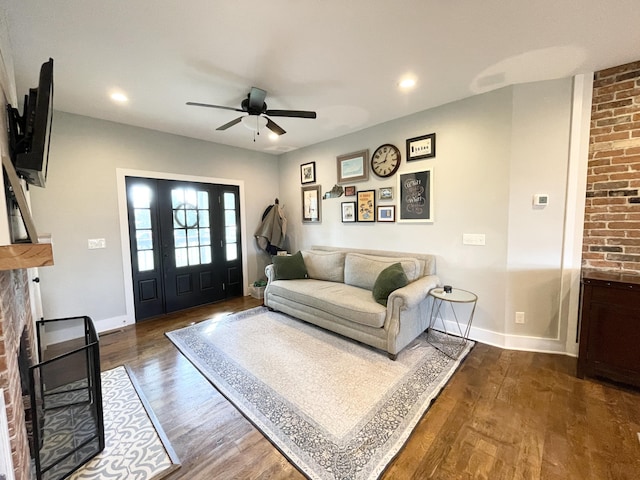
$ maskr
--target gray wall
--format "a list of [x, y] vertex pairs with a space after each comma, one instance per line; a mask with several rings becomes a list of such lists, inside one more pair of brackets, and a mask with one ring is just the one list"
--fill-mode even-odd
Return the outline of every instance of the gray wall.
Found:
[[[572, 98], [571, 78], [509, 87], [449, 104], [284, 155], [281, 160], [280, 195], [289, 207], [292, 251], [316, 244], [361, 247], [436, 254], [438, 274], [443, 282], [478, 293], [479, 299], [474, 325], [475, 337], [492, 343], [507, 344], [505, 337], [511, 336], [559, 339], [558, 310], [568, 162]], [[340, 218], [340, 204], [345, 198], [323, 200], [321, 224], [303, 224], [300, 218], [301, 200], [299, 170], [301, 164], [315, 160], [318, 181], [324, 193], [336, 183], [336, 156], [368, 148], [371, 155], [380, 144], [391, 143], [401, 148], [405, 157], [405, 139], [436, 132], [437, 158], [402, 163], [399, 172], [389, 181], [371, 175], [368, 181], [355, 184], [358, 190], [376, 189], [389, 185], [394, 185], [397, 205], [397, 175], [414, 167], [432, 167], [434, 171], [435, 222], [431, 224], [342, 224]], [[486, 235], [486, 246], [462, 245], [462, 233], [482, 233]], [[549, 193], [552, 203], [543, 209], [532, 207], [534, 193]], [[514, 324], [515, 311], [525, 311], [526, 324]]]
[[[31, 188], [31, 196], [35, 221], [40, 232], [52, 233], [55, 266], [40, 269], [43, 308], [46, 319], [74, 315], [89, 315], [100, 324], [113, 326], [108, 320], [125, 316], [125, 295], [123, 283], [123, 264], [116, 178], [116, 169], [120, 168], [218, 178], [243, 181], [247, 230], [244, 235], [248, 250], [246, 285], [261, 276], [268, 257], [256, 249], [253, 234], [264, 210], [278, 195], [278, 159], [273, 156], [61, 112], [55, 112], [51, 144], [48, 181], [45, 189]], [[87, 250], [87, 240], [91, 238], [106, 238], [107, 249]]]

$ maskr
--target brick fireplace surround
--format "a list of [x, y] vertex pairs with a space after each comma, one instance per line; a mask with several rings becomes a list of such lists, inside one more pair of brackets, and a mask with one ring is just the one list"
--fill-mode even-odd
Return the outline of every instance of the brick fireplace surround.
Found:
[[3, 389], [9, 428], [9, 432], [13, 463], [16, 480], [25, 480], [30, 479], [30, 457], [29, 446], [26, 432], [18, 360], [20, 342], [23, 331], [27, 333], [27, 353], [32, 359], [34, 352], [32, 347], [36, 345], [35, 328], [31, 313], [27, 270], [23, 269], [0, 271], [0, 389]]

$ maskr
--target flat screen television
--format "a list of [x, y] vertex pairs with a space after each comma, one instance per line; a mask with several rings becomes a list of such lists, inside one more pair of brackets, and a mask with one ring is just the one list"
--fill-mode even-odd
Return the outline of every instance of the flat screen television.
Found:
[[47, 175], [49, 150], [53, 111], [53, 59], [50, 59], [41, 66], [38, 87], [29, 89], [29, 94], [25, 95], [25, 99], [22, 116], [17, 109], [7, 104], [9, 136], [9, 144], [12, 160], [18, 174], [25, 179], [28, 184], [45, 187]]

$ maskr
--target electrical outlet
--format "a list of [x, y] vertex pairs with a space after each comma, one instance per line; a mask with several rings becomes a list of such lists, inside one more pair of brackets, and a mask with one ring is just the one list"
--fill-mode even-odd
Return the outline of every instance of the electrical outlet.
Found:
[[525, 322], [525, 312], [516, 312], [515, 315], [515, 323], [518, 324], [524, 324]]
[[106, 241], [103, 237], [98, 239], [88, 239], [88, 249], [102, 249], [106, 248]]

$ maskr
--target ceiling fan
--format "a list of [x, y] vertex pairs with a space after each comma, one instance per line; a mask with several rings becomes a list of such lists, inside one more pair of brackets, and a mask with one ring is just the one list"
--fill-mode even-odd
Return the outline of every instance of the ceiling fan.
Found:
[[[217, 128], [216, 130], [225, 130], [241, 122], [241, 121], [251, 129], [259, 133], [259, 126], [265, 126], [277, 135], [282, 135], [287, 132], [268, 117], [286, 117], [305, 118], [316, 119], [316, 112], [312, 111], [288, 110], [269, 110], [265, 101], [267, 92], [259, 88], [252, 87], [246, 99], [242, 100], [240, 108], [215, 105], [193, 102], [187, 102], [186, 105], [215, 108], [247, 113], [248, 115], [241, 116]], [[253, 120], [249, 117], [255, 117], [255, 125]]]

